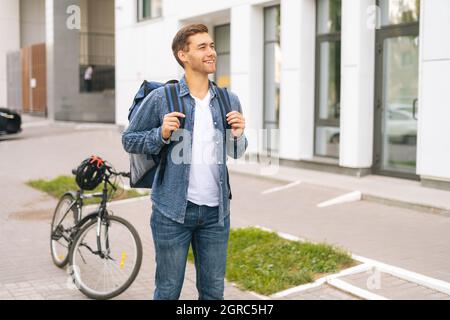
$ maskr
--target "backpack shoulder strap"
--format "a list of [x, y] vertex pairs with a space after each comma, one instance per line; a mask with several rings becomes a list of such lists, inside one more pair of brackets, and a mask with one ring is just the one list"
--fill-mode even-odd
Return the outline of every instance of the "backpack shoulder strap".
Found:
[[[178, 82], [172, 82], [177, 80], [171, 80], [164, 86], [165, 88], [165, 93], [169, 108], [169, 112], [176, 112], [185, 113], [185, 108], [182, 100], [179, 96], [180, 88]], [[183, 128], [184, 126], [184, 119], [180, 119], [180, 127]]]
[[[180, 88], [177, 80], [172, 80], [165, 83], [164, 87], [166, 98], [168, 104], [169, 112], [180, 112], [184, 113], [184, 106], [182, 100], [179, 96]], [[161, 184], [163, 180], [167, 161], [168, 151], [168, 147], [166, 144], [161, 151], [160, 171], [159, 176], [159, 184]], [[184, 119], [180, 119], [180, 127], [183, 128], [184, 124]]]
[[[231, 129], [231, 125], [228, 124], [226, 120], [226, 115], [230, 112], [232, 111], [231, 103], [230, 101], [229, 94], [226, 88], [222, 88], [218, 87], [213, 81], [213, 83], [217, 91], [219, 96], [219, 100], [218, 100], [221, 108], [223, 121], [225, 130], [230, 129]], [[229, 199], [232, 199], [232, 195], [231, 188], [229, 180], [229, 177], [228, 168], [226, 168], [227, 178], [226, 177], [229, 194]], [[233, 145], [234, 158], [237, 158], [237, 143], [235, 138]]]
[[[217, 86], [216, 86], [219, 96], [219, 103], [221, 106], [223, 118], [223, 121], [225, 130], [233, 128], [228, 123], [226, 120], [226, 116], [229, 112], [233, 111], [232, 109], [228, 91], [226, 88], [221, 88]], [[236, 160], [237, 156], [237, 143], [236, 139], [234, 139], [233, 146], [234, 157]]]
[[219, 97], [219, 103], [222, 110], [222, 114], [223, 118], [224, 126], [225, 129], [230, 129], [231, 127], [226, 121], [226, 115], [230, 112], [232, 111], [231, 105], [228, 92], [226, 88], [221, 88], [216, 85], [216, 89], [218, 93]]

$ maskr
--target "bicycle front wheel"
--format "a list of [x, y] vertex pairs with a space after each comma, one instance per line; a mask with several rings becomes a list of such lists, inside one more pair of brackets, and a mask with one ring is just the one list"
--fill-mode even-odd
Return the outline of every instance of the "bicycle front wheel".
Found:
[[119, 217], [113, 216], [109, 216], [103, 221], [97, 224], [97, 220], [92, 220], [85, 225], [79, 232], [71, 246], [69, 255], [70, 259], [70, 270], [74, 283], [81, 292], [92, 299], [110, 299], [120, 294], [128, 288], [135, 279], [139, 271], [142, 260], [142, 247], [140, 238], [134, 227], [129, 222]]

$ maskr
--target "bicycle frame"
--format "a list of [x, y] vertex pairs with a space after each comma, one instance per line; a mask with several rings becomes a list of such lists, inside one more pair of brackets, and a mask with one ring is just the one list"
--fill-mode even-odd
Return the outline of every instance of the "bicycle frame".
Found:
[[107, 256], [109, 256], [109, 246], [108, 231], [109, 223], [107, 218], [108, 212], [106, 208], [107, 204], [108, 196], [108, 184], [113, 188], [113, 192], [117, 189], [109, 180], [109, 176], [105, 175], [103, 191], [102, 192], [102, 200], [98, 211], [97, 220], [97, 230], [96, 234], [97, 238], [97, 245], [98, 253], [102, 259], [106, 256], [103, 253], [100, 239], [100, 235], [102, 222], [104, 222], [106, 229], [105, 244], [106, 248]]
[[[97, 247], [96, 251], [90, 248], [86, 243], [81, 244], [86, 247], [92, 253], [101, 257], [102, 259], [107, 258], [112, 259], [109, 256], [110, 250], [108, 233], [109, 223], [107, 206], [108, 198], [110, 194], [108, 191], [108, 185], [112, 186], [112, 192], [117, 190], [116, 186], [110, 182], [110, 177], [121, 176], [128, 178], [130, 177], [130, 172], [117, 172], [113, 167], [106, 163], [106, 171], [103, 177], [103, 188], [102, 192], [84, 194], [84, 190], [80, 189], [78, 191], [67, 192], [63, 195], [69, 195], [74, 199], [62, 216], [57, 224], [55, 222], [51, 238], [52, 240], [57, 241], [62, 237], [67, 241], [69, 250], [78, 233], [82, 229], [85, 224], [92, 220], [97, 219], [96, 241]], [[82, 212], [84, 199], [93, 198], [95, 197], [101, 198], [100, 206], [97, 210], [83, 217]], [[76, 214], [74, 214], [74, 218], [75, 222], [73, 226], [67, 229], [62, 226], [62, 223], [68, 214], [73, 211], [76, 205]], [[103, 230], [105, 239], [104, 245], [106, 250], [102, 250], [101, 236], [102, 225], [105, 225]], [[72, 172], [75, 176], [77, 173], [76, 168]], [[68, 232], [70, 233], [68, 235], [64, 234]]]
[[[106, 229], [108, 226], [108, 222], [106, 218], [108, 215], [107, 207], [108, 193], [108, 183], [116, 191], [116, 187], [109, 181], [109, 177], [107, 174], [104, 179], [104, 185], [101, 193], [84, 194], [83, 190], [78, 190], [76, 193], [72, 192], [65, 193], [74, 197], [75, 199], [69, 206], [56, 226], [55, 231], [52, 235], [52, 237], [58, 237], [54, 234], [58, 228], [75, 205], [77, 211], [76, 222], [72, 229], [74, 230], [70, 235], [69, 239], [62, 235], [69, 244], [72, 242], [75, 237], [74, 235], [81, 229], [84, 224], [93, 219], [97, 218], [97, 252], [90, 249], [92, 253], [100, 255], [100, 257], [105, 258], [105, 256], [102, 251], [102, 247], [100, 239], [101, 223], [105, 222]], [[83, 217], [82, 216], [83, 199], [95, 198], [93, 197], [101, 197], [101, 202], [98, 210]], [[107, 229], [106, 231], [106, 250], [109, 251], [109, 242], [107, 236]], [[54, 240], [59, 240], [57, 239], [53, 238]]]
[[[136, 229], [127, 221], [120, 217], [115, 217], [112, 211], [107, 208], [107, 204], [112, 198], [114, 192], [118, 189], [115, 185], [115, 178], [120, 176], [130, 178], [130, 172], [117, 172], [109, 163], [103, 162], [107, 169], [103, 173], [99, 192], [84, 193], [83, 189], [67, 192], [61, 197], [53, 215], [50, 246], [53, 262], [61, 268], [69, 264], [71, 268], [70, 274], [78, 289], [87, 296], [94, 299], [109, 299], [125, 291], [135, 279], [139, 271], [142, 261], [142, 244]], [[84, 211], [85, 199], [94, 198], [100, 199], [85, 216]], [[127, 232], [133, 254], [129, 252], [128, 245], [122, 241], [123, 232]], [[117, 257], [113, 248], [116, 244], [124, 248], [118, 250]], [[128, 259], [126, 270], [124, 270], [126, 255], [133, 256]], [[72, 174], [80, 178], [78, 170], [72, 170]], [[114, 241], [117, 228], [118, 244]], [[103, 278], [103, 288], [97, 286]], [[77, 180], [79, 186], [85, 184]], [[109, 231], [111, 231], [111, 243], [109, 239]], [[90, 270], [87, 273], [81, 270]]]

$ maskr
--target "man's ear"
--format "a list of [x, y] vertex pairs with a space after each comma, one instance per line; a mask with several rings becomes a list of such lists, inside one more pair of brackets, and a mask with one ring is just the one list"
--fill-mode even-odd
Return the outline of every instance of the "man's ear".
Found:
[[178, 51], [177, 55], [179, 59], [184, 63], [182, 64], [186, 64], [187, 60], [187, 58], [186, 54], [183, 50], [179, 50], [181, 51]]

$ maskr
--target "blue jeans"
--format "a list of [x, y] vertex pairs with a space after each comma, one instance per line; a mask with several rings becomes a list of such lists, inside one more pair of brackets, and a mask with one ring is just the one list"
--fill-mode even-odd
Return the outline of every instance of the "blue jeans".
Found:
[[184, 280], [188, 252], [191, 242], [195, 260], [196, 274], [196, 284], [200, 300], [224, 300], [224, 283], [230, 225], [230, 214], [224, 220], [224, 226], [218, 225], [219, 207], [200, 206], [189, 201], [188, 202], [184, 224], [177, 223], [161, 214], [157, 209], [153, 208], [151, 219], [151, 225], [156, 257], [156, 268], [154, 300], [175, 300], [179, 299]]

